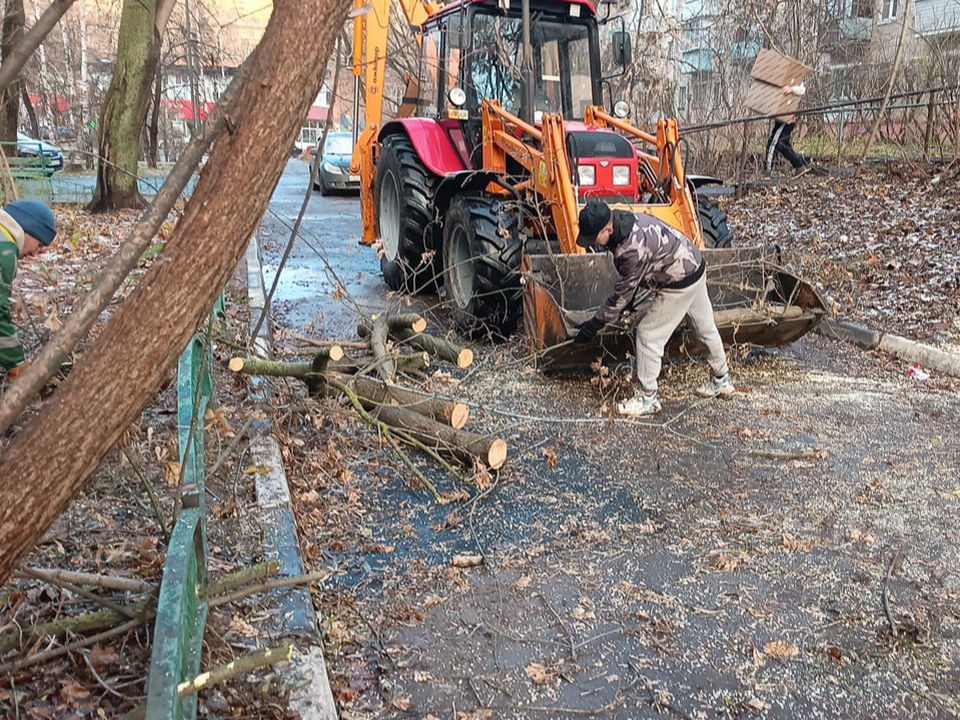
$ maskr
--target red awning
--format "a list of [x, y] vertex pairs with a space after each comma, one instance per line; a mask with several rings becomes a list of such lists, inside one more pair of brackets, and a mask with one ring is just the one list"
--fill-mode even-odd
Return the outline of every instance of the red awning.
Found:
[[306, 119], [310, 121], [325, 121], [328, 114], [328, 107], [322, 107], [312, 106], [309, 111]]
[[[52, 110], [61, 113], [67, 112], [70, 108], [69, 102], [62, 96], [55, 96], [52, 100]], [[32, 93], [28, 93], [28, 97], [31, 104], [35, 107], [45, 108], [45, 101], [39, 95]]]
[[[164, 99], [162, 103], [178, 116], [181, 120], [190, 121], [195, 120], [196, 114], [196, 106], [190, 100], [168, 100]], [[199, 110], [199, 118], [204, 121], [215, 106], [214, 102], [208, 102], [200, 105]]]

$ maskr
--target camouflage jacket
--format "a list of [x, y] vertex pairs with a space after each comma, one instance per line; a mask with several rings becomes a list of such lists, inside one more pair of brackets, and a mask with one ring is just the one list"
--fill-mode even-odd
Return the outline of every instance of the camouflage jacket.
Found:
[[596, 314], [596, 319], [606, 323], [616, 321], [622, 312], [630, 307], [639, 289], [656, 291], [664, 289], [679, 289], [693, 284], [704, 273], [705, 265], [701, 253], [691, 240], [669, 225], [647, 214], [613, 211], [614, 230], [607, 248], [612, 253], [619, 276], [613, 293]]

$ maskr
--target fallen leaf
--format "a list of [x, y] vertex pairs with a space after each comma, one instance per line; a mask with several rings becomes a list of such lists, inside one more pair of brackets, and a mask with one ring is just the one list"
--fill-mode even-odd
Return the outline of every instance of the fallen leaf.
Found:
[[532, 663], [526, 667], [525, 672], [534, 685], [543, 685], [552, 681], [554, 677], [552, 673], [543, 665], [536, 663]]
[[532, 578], [529, 576], [523, 576], [517, 580], [514, 586], [520, 590], [526, 589], [530, 584], [532, 582]]
[[767, 643], [764, 647], [764, 652], [771, 658], [779, 660], [785, 660], [799, 656], [799, 648], [793, 644], [785, 641], [775, 640]]
[[451, 560], [451, 566], [459, 568], [467, 568], [479, 566], [483, 564], [483, 556], [479, 555], [463, 554], [455, 555]]
[[391, 705], [393, 708], [402, 712], [408, 711], [412, 706], [413, 704], [409, 696], [402, 697], [396, 698], [392, 701]]
[[551, 470], [555, 468], [558, 463], [558, 454], [556, 446], [550, 446], [541, 448], [541, 454], [544, 456], [547, 468]]
[[182, 467], [179, 462], [171, 461], [166, 461], [164, 468], [164, 478], [166, 483], [173, 486], [179, 485], [180, 483], [182, 471]]
[[230, 623], [231, 630], [244, 637], [257, 637], [258, 633], [256, 629], [250, 624], [237, 615], [236, 614]]

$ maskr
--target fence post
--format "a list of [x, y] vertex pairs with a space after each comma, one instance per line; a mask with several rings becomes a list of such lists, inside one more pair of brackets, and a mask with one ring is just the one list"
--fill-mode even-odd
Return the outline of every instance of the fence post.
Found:
[[936, 90], [932, 90], [929, 95], [929, 99], [924, 137], [923, 152], [923, 158], [925, 162], [929, 161], [931, 139], [934, 119], [935, 107]]
[[204, 417], [213, 393], [212, 360], [212, 343], [207, 336], [199, 334], [193, 338], [180, 359], [178, 369], [178, 425], [179, 455], [182, 471], [182, 508], [171, 537], [158, 602], [147, 694], [146, 720], [191, 720], [197, 716], [197, 698], [195, 694], [180, 700], [179, 684], [199, 675], [203, 638], [207, 614], [207, 549], [206, 538]]

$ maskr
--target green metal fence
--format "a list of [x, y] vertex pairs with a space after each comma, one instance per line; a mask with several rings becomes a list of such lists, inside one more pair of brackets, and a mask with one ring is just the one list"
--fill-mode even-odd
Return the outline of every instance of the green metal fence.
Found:
[[[178, 417], [179, 457], [182, 469], [182, 508], [170, 540], [158, 602], [150, 671], [147, 688], [146, 720], [176, 720], [197, 717], [197, 696], [193, 694], [183, 699], [179, 696], [179, 685], [199, 674], [204, 631], [207, 615], [207, 553], [205, 487], [204, 417], [213, 394], [212, 341], [206, 334], [197, 334], [180, 358], [178, 372]], [[217, 308], [222, 311], [222, 297]]]

